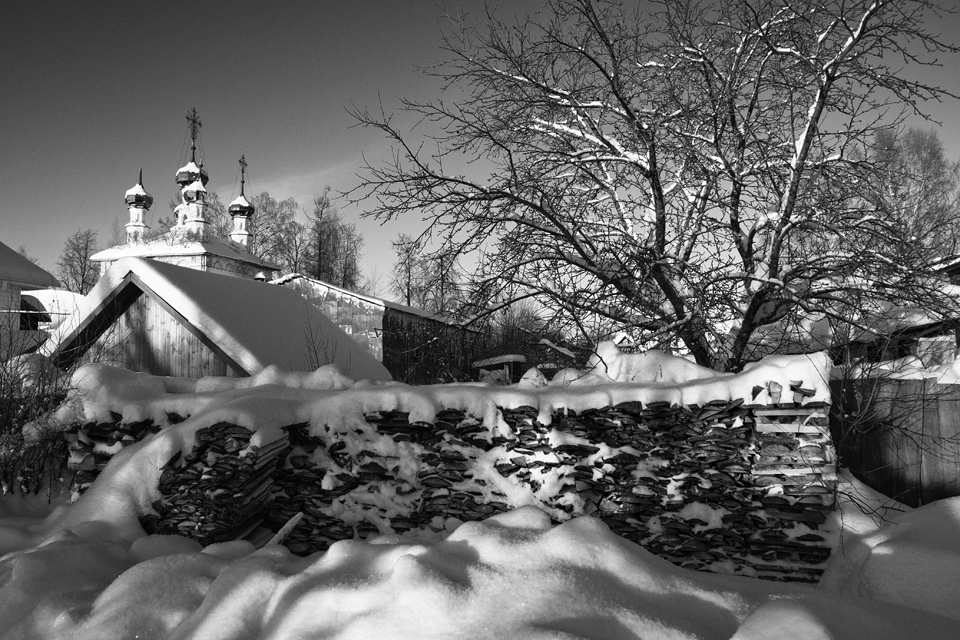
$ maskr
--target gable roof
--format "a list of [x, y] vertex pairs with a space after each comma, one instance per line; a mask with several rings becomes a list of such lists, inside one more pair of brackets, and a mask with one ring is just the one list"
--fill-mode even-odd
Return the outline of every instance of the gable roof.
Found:
[[55, 277], [0, 241], [0, 279], [10, 282], [22, 288], [36, 288], [57, 287], [61, 285]]
[[355, 379], [390, 380], [390, 375], [384, 367], [331, 321], [294, 291], [254, 280], [205, 272], [142, 258], [122, 258], [112, 265], [82, 302], [79, 309], [60, 325], [44, 346], [44, 351], [63, 363], [75, 361], [141, 295], [149, 295], [206, 345], [234, 366], [247, 374], [254, 374], [271, 364], [288, 371], [307, 371], [323, 364], [336, 363], [345, 375]]

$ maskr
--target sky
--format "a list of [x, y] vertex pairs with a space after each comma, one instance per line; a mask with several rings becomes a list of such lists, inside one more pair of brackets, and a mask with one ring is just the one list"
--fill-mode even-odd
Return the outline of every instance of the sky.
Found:
[[[66, 237], [79, 229], [98, 229], [101, 242], [110, 239], [113, 221], [127, 222], [124, 192], [135, 184], [141, 167], [145, 187], [156, 199], [147, 223], [169, 214], [167, 204], [177, 193], [173, 175], [188, 157], [186, 113], [195, 106], [202, 122], [202, 156], [211, 178], [208, 187], [227, 203], [239, 193], [238, 159], [244, 154], [249, 164], [246, 194], [268, 191], [276, 199], [292, 197], [309, 210], [314, 195], [329, 185], [335, 193], [355, 187], [365, 157], [373, 162], [389, 153], [389, 145], [377, 132], [356, 128], [349, 107], [395, 110], [399, 97], [426, 98], [439, 96], [440, 84], [416, 68], [443, 60], [440, 26], [444, 12], [482, 13], [481, 0], [437, 0], [268, 3], [211, 1], [199, 3], [103, 0], [93, 3], [40, 1], [10, 5], [0, 26], [0, 240], [14, 248], [22, 246], [52, 272]], [[365, 240], [362, 268], [367, 277], [388, 274], [395, 259], [390, 243], [401, 233], [418, 233], [424, 225], [416, 219], [382, 225], [360, 217], [366, 206], [339, 204], [345, 221], [357, 224]], [[932, 106], [934, 115], [945, 123], [940, 133], [952, 158], [960, 158], [960, 102]], [[960, 77], [954, 64], [930, 75], [931, 80], [960, 94]], [[536, 11], [543, 0], [512, 0], [500, 4], [506, 15]], [[960, 21], [956, 16], [935, 25], [948, 34], [960, 33]]]
[[[156, 199], [147, 223], [169, 214], [167, 204], [178, 192], [173, 176], [188, 156], [186, 112], [195, 107], [203, 124], [200, 134], [203, 159], [211, 177], [208, 186], [227, 203], [239, 193], [238, 159], [244, 154], [248, 162], [246, 194], [266, 191], [278, 199], [293, 197], [306, 208], [326, 184], [335, 192], [355, 187], [364, 158], [379, 158], [390, 148], [378, 133], [356, 128], [347, 108], [396, 107], [398, 97], [436, 96], [440, 86], [415, 68], [441, 60], [440, 17], [446, 11], [433, 0], [344, 2], [122, 2], [110, 0], [93, 3], [32, 2], [6, 7], [0, 26], [0, 144], [0, 240], [17, 250], [21, 244], [51, 272], [67, 236], [78, 229], [98, 229], [101, 242], [110, 238], [113, 221], [128, 222], [124, 192], [135, 184], [141, 166], [145, 188]], [[345, 221], [357, 224], [365, 239], [363, 271], [386, 273], [395, 261], [390, 243], [399, 233], [420, 231], [419, 220], [382, 226], [360, 218], [361, 207], [339, 206]], [[482, 3], [460, 0], [446, 4], [449, 10], [482, 10]], [[524, 0], [510, 6], [538, 8], [540, 0]]]

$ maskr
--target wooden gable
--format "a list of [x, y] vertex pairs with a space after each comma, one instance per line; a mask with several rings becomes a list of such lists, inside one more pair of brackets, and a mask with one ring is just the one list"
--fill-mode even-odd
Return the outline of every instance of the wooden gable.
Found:
[[155, 375], [197, 378], [207, 376], [243, 377], [250, 374], [217, 345], [199, 328], [194, 326], [131, 272], [72, 335], [59, 351], [56, 360], [61, 365], [88, 362], [99, 362]]

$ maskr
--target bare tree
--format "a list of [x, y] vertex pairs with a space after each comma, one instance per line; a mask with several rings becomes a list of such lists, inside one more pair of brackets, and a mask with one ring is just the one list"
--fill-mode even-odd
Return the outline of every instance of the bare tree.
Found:
[[78, 231], [67, 238], [62, 252], [57, 262], [58, 274], [60, 281], [67, 289], [84, 295], [90, 291], [96, 283], [99, 277], [98, 266], [91, 261], [91, 256], [98, 251], [97, 232], [90, 229]]
[[312, 239], [312, 255], [310, 275], [331, 284], [353, 290], [359, 289], [362, 285], [362, 276], [359, 266], [363, 237], [353, 224], [344, 223], [340, 215], [329, 196], [330, 189], [327, 185], [323, 191], [315, 196], [313, 213], [311, 221]]
[[296, 215], [300, 205], [292, 197], [279, 202], [265, 191], [251, 198], [250, 202], [255, 211], [251, 219], [252, 242], [248, 248], [250, 252], [259, 257], [279, 264], [286, 269], [286, 256], [290, 241], [298, 233]]
[[401, 301], [408, 306], [422, 306], [424, 299], [424, 288], [422, 274], [422, 266], [419, 260], [420, 250], [415, 240], [407, 234], [400, 234], [397, 239], [392, 243], [397, 259], [391, 279], [391, 288], [394, 294], [400, 297]]
[[385, 112], [355, 111], [360, 123], [381, 130], [396, 146], [392, 162], [368, 167], [364, 183], [349, 197], [376, 201], [369, 214], [384, 219], [413, 214], [430, 219], [429, 233], [444, 240], [443, 252], [475, 254], [479, 263], [471, 295], [484, 315], [529, 296], [584, 335], [630, 329], [644, 346], [678, 347], [706, 366], [736, 369], [749, 357], [753, 336], [760, 327], [801, 314], [819, 313], [839, 322], [859, 322], [852, 293], [866, 290], [890, 304], [922, 304], [940, 314], [957, 312], [930, 277], [929, 258], [889, 213], [862, 197], [873, 161], [861, 151], [879, 130], [898, 126], [925, 101], [949, 95], [900, 65], [934, 65], [938, 54], [958, 52], [957, 47], [931, 36], [923, 27], [943, 11], [934, 2], [807, 0], [752, 3], [723, 0], [686, 0], [626, 6], [613, 0], [554, 0], [546, 12], [514, 23], [486, 14], [487, 29], [460, 22], [446, 36], [448, 64], [431, 69], [458, 92], [448, 101], [402, 103], [419, 124], [417, 131], [404, 132]]
[[459, 271], [456, 265], [456, 257], [451, 251], [426, 254], [420, 241], [406, 234], [400, 234], [392, 244], [397, 257], [391, 279], [391, 290], [406, 304], [439, 315], [452, 316], [457, 315], [463, 305], [462, 288]]
[[279, 264], [285, 273], [306, 273], [310, 268], [311, 242], [312, 238], [308, 227], [296, 220], [290, 220], [283, 229], [283, 242], [277, 246], [273, 260]]
[[932, 254], [944, 256], [956, 253], [960, 236], [960, 162], [947, 158], [943, 145], [935, 130], [910, 128], [901, 132], [891, 129], [878, 131], [869, 150], [876, 170], [866, 176], [871, 187], [865, 195], [874, 206], [906, 229], [905, 233]]
[[18, 248], [18, 252], [21, 256], [25, 258], [34, 264], [39, 266], [39, 260], [35, 257], [29, 254], [28, 250], [24, 244], [20, 244]]

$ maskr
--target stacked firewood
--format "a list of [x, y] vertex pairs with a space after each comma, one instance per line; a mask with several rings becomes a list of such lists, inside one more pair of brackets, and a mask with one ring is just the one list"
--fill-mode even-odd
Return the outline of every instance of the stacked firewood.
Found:
[[[184, 534], [205, 544], [244, 535], [260, 521], [274, 532], [298, 517], [284, 543], [298, 555], [322, 551], [338, 540], [384, 534], [448, 530], [459, 521], [480, 520], [522, 504], [537, 503], [558, 522], [584, 514], [602, 519], [614, 532], [683, 567], [779, 579], [816, 581], [830, 553], [822, 527], [834, 505], [835, 455], [827, 427], [827, 405], [802, 403], [807, 392], [799, 383], [776, 393], [777, 404], [751, 406], [741, 400], [710, 402], [700, 406], [632, 402], [582, 411], [556, 410], [549, 425], [539, 423], [536, 406], [500, 410], [509, 432], [487, 429], [481, 421], [458, 410], [442, 410], [431, 423], [411, 422], [407, 413], [388, 409], [365, 415], [366, 427], [337, 430], [305, 423], [287, 426], [284, 437], [260, 447], [250, 446], [252, 431], [226, 422], [197, 431], [196, 446], [167, 463], [160, 476], [160, 498], [142, 521], [149, 532]], [[114, 451], [161, 428], [150, 423], [123, 424], [119, 417], [116, 424], [85, 425], [76, 431], [73, 452], [82, 483], [94, 476]]]
[[115, 454], [122, 448], [143, 439], [149, 434], [158, 432], [161, 427], [148, 420], [128, 423], [124, 423], [120, 414], [114, 414], [115, 422], [109, 423], [90, 423], [76, 426], [64, 435], [68, 442], [69, 457], [67, 463], [69, 470], [73, 472], [73, 490], [79, 493], [85, 492]]
[[[562, 491], [574, 490], [582, 501], [582, 512], [602, 519], [614, 532], [646, 547], [650, 551], [683, 566], [701, 569], [730, 570], [750, 550], [745, 536], [732, 532], [721, 518], [729, 514], [747, 514], [760, 508], [751, 491], [750, 459], [751, 451], [750, 410], [740, 400], [687, 407], [658, 403], [642, 404], [635, 402], [579, 413], [559, 412], [550, 427], [534, 424], [535, 412], [528, 413], [524, 424], [518, 424], [516, 412], [505, 412], [505, 420], [518, 426], [520, 445], [512, 448], [527, 455], [510, 457], [509, 464], [497, 465], [502, 473], [529, 477], [529, 453], [553, 454], [571, 482], [561, 484]], [[564, 434], [563, 441], [582, 440], [575, 443], [550, 446], [551, 429]], [[704, 510], [717, 512], [712, 523], [700, 518]], [[688, 505], [703, 505], [702, 509], [684, 510]], [[566, 510], [570, 507], [546, 501]], [[530, 481], [537, 484], [536, 474]]]
[[[758, 496], [767, 517], [775, 523], [797, 523], [794, 529], [802, 533], [791, 537], [759, 540], [755, 546], [755, 553], [767, 561], [756, 565], [763, 574], [775, 575], [785, 572], [807, 574], [812, 581], [820, 576], [818, 572], [803, 568], [802, 564], [824, 562], [829, 556], [830, 550], [823, 535], [817, 532], [819, 526], [826, 522], [828, 514], [835, 508], [836, 454], [829, 432], [829, 407], [821, 402], [802, 406], [795, 404], [756, 408], [754, 431], [755, 453], [752, 469]], [[772, 559], [779, 561], [771, 566]]]
[[162, 469], [158, 487], [161, 497], [152, 504], [154, 512], [141, 517], [141, 523], [148, 533], [184, 535], [205, 544], [243, 537], [261, 522], [263, 510], [271, 495], [273, 481], [282, 452], [289, 446], [285, 437], [259, 446], [250, 444], [252, 431], [238, 425], [222, 422], [196, 431], [196, 443], [189, 454], [177, 453]]
[[[287, 430], [291, 446], [283, 469], [278, 472], [265, 524], [275, 530], [297, 513], [303, 513], [302, 519], [287, 535], [285, 545], [295, 553], [306, 554], [324, 550], [338, 540], [382, 534], [403, 534], [413, 530], [443, 530], [451, 518], [462, 521], [482, 519], [509, 509], [504, 497], [485, 488], [485, 480], [474, 476], [480, 454], [504, 439], [491, 438], [481, 423], [459, 411], [446, 410], [439, 413], [434, 423], [410, 423], [407, 414], [394, 411], [383, 411], [365, 416], [373, 430], [344, 434], [321, 430], [323, 435], [312, 435], [307, 424], [291, 425]], [[383, 451], [396, 451], [398, 455], [387, 454]]]

